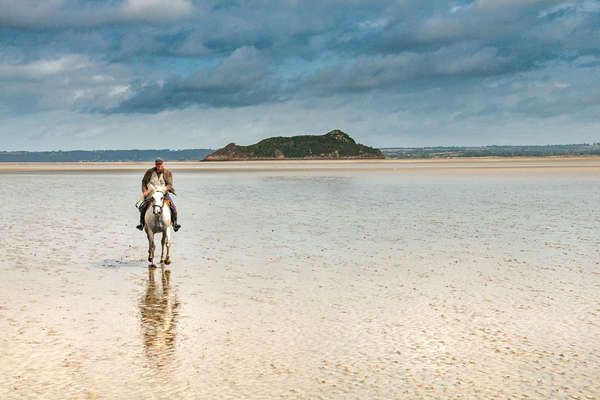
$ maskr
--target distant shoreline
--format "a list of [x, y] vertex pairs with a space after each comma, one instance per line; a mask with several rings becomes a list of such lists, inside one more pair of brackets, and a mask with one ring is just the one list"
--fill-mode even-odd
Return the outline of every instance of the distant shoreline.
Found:
[[[312, 161], [321, 162], [327, 160], [334, 161], [357, 160], [388, 159], [416, 161], [420, 160], [501, 159], [509, 159], [591, 157], [600, 157], [600, 143], [553, 145], [508, 145], [409, 147], [392, 147], [372, 148], [355, 143], [352, 138], [340, 131], [335, 130], [325, 135], [317, 136], [276, 137], [263, 140], [255, 145], [239, 146], [232, 143], [217, 151], [210, 149], [183, 149], [179, 150], [163, 149], [99, 150], [35, 151], [0, 151], [0, 163], [78, 163], [101, 162], [112, 163], [135, 162], [152, 162], [155, 158], [160, 157], [170, 162], [176, 161], [181, 162], [220, 161], [262, 162], [285, 161]], [[376, 151], [379, 156], [371, 156], [369, 150]]]
[[[545, 157], [476, 157], [406, 159], [332, 160], [269, 160], [235, 161], [167, 161], [167, 167], [177, 172], [195, 172], [200, 173], [223, 172], [269, 172], [302, 171], [306, 170], [317, 171], [393, 171], [397, 169], [408, 170], [456, 170], [499, 169], [516, 170], [520, 169], [593, 168], [600, 169], [600, 156], [549, 156]], [[152, 162], [0, 162], [0, 174], [21, 173], [136, 173], [152, 166]]]

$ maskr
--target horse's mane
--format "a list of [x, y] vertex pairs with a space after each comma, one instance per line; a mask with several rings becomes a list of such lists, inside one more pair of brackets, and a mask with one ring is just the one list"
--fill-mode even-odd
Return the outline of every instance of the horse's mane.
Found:
[[149, 185], [150, 189], [150, 194], [152, 195], [157, 192], [162, 192], [164, 195], [166, 191], [165, 189], [167, 188], [164, 186], [155, 186], [151, 184]]

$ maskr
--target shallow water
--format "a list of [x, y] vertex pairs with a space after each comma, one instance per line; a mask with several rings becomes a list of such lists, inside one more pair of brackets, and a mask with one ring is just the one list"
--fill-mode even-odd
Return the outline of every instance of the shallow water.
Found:
[[117, 171], [2, 171], [6, 190], [0, 194], [2, 241], [0, 245], [0, 353], [0, 398], [104, 398], [109, 399], [220, 398], [596, 398], [600, 395], [600, 161], [534, 165], [426, 164], [363, 164], [339, 167], [313, 163], [291, 168], [285, 164], [262, 163], [259, 169], [220, 163], [218, 168], [173, 168], [182, 230], [174, 235], [171, 266], [149, 270], [146, 260], [147, 240], [136, 228], [138, 212], [134, 209], [144, 165]]

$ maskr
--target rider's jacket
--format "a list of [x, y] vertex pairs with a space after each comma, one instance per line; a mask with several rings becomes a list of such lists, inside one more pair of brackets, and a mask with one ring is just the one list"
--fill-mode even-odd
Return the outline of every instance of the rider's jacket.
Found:
[[142, 191], [145, 192], [148, 190], [148, 185], [152, 184], [155, 186], [165, 186], [168, 192], [175, 193], [173, 186], [173, 180], [171, 170], [165, 169], [159, 174], [154, 166], [146, 171], [142, 180]]

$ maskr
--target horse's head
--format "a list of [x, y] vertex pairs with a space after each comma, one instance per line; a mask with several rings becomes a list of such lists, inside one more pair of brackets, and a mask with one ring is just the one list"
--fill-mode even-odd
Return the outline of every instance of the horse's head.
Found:
[[152, 198], [152, 207], [154, 215], [159, 215], [162, 213], [162, 209], [165, 203], [165, 197], [166, 189], [163, 187], [159, 187], [151, 186], [152, 192], [151, 196]]

